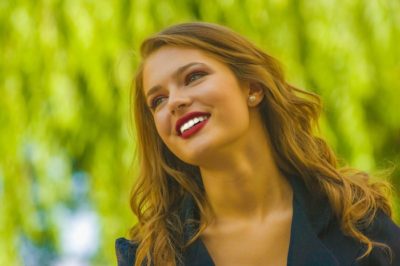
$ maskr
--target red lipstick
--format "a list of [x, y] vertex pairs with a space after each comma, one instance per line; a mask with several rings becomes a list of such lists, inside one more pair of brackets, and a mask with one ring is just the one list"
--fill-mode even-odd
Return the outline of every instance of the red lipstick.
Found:
[[[176, 123], [175, 129], [176, 129], [177, 134], [183, 137], [183, 138], [187, 138], [189, 137], [200, 130], [206, 123], [207, 122], [210, 115], [209, 113], [201, 112], [191, 112], [180, 118]], [[204, 120], [194, 125], [189, 129], [185, 130], [181, 135], [180, 129], [182, 125], [183, 125], [190, 120], [196, 117], [202, 117], [206, 116], [208, 118]]]

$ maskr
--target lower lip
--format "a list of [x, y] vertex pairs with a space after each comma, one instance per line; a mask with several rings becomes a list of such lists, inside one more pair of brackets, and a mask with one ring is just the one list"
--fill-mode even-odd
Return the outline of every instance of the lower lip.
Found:
[[208, 119], [201, 121], [189, 129], [183, 132], [180, 136], [185, 139], [186, 139], [197, 133], [199, 131], [204, 127], [208, 120]]

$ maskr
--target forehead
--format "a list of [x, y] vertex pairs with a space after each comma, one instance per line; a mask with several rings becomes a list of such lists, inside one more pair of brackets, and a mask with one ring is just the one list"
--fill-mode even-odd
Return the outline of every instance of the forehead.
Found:
[[171, 77], [174, 72], [179, 68], [187, 64], [195, 62], [198, 63], [204, 63], [208, 65], [221, 65], [221, 63], [211, 55], [205, 52], [198, 49], [180, 47], [166, 46], [159, 49], [153, 53], [145, 60], [143, 70], [143, 86], [145, 91], [149, 90], [152, 86], [158, 85], [164, 80]]

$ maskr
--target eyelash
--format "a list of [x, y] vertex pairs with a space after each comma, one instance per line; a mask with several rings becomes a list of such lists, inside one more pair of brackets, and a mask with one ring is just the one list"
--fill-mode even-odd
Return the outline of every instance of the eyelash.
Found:
[[[207, 75], [207, 73], [203, 71], [194, 71], [190, 73], [185, 77], [185, 84], [186, 86], [195, 81], [201, 78], [206, 75]], [[197, 77], [195, 76], [200, 76], [194, 80], [191, 80], [192, 77]]]
[[166, 97], [162, 96], [158, 96], [154, 98], [151, 102], [150, 108], [153, 110], [155, 110], [159, 104], [158, 101], [159, 100], [161, 100]]
[[[184, 82], [185, 86], [187, 86], [191, 83], [207, 75], [207, 73], [203, 71], [193, 71], [186, 76]], [[156, 96], [151, 102], [150, 108], [153, 110], [155, 110], [158, 106], [160, 104], [158, 101], [163, 99], [167, 97], [164, 96]], [[192, 77], [198, 77], [193, 80]]]

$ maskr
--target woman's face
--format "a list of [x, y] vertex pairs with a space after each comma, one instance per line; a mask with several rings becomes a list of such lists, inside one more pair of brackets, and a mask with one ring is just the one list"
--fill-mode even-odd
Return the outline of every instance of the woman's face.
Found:
[[151, 109], [158, 134], [169, 149], [179, 158], [187, 163], [200, 166], [208, 160], [212, 160], [217, 155], [225, 155], [245, 140], [249, 126], [249, 109], [247, 103], [249, 90], [246, 85], [241, 85], [228, 67], [210, 55], [200, 50], [195, 49], [165, 46], [152, 53], [145, 62], [143, 73], [143, 86], [146, 102]]

